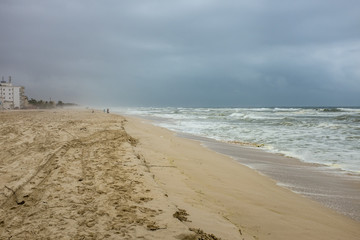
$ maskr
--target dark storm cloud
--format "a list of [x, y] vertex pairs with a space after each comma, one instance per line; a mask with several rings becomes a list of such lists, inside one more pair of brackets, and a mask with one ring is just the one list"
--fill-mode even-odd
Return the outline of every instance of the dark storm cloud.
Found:
[[222, 106], [305, 105], [360, 105], [360, 5], [359, 1], [283, 1], [179, 1], [67, 1], [16, 1], [5, 0], [0, 2], [0, 75], [13, 75], [15, 82], [26, 86], [26, 92], [30, 97], [61, 99], [92, 104], [134, 105]]

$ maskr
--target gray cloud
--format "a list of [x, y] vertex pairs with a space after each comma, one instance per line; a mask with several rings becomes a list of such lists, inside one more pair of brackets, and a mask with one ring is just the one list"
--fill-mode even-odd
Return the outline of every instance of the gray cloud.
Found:
[[26, 92], [29, 97], [58, 99], [86, 104], [129, 105], [223, 106], [360, 105], [360, 2], [352, 0], [347, 1], [333, 0], [324, 2], [311, 0], [291, 2], [282, 0], [272, 1], [215, 1], [187, 0], [174, 2], [170, 1], [77, 1], [24, 1], [5, 0], [0, 2], [0, 74], [13, 76], [15, 82], [26, 86]]

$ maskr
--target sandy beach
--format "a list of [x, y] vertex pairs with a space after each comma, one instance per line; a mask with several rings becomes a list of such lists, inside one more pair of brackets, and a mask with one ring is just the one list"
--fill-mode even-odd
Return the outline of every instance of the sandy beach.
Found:
[[0, 239], [180, 239], [184, 240], [199, 239], [360, 239], [360, 223], [323, 206], [316, 202], [277, 185], [275, 181], [237, 162], [231, 158], [203, 147], [200, 142], [178, 137], [171, 131], [154, 126], [145, 120], [88, 110], [37, 110], [33, 111], [0, 111]]

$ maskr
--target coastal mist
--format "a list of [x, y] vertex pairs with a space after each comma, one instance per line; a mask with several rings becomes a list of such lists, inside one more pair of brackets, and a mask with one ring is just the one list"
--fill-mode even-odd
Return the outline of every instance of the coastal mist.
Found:
[[280, 153], [290, 157], [295, 157], [304, 162], [324, 164], [332, 168], [344, 170], [348, 172], [360, 173], [360, 108], [129, 108], [127, 109], [113, 109], [120, 112], [148, 118], [154, 121], [157, 125], [182, 133], [186, 133], [227, 142], [231, 142], [252, 147], [258, 147], [270, 152]]

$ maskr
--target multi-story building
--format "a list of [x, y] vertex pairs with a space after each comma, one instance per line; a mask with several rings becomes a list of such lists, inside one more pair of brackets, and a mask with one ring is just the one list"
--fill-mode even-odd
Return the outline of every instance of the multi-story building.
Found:
[[0, 109], [20, 109], [24, 107], [25, 101], [24, 91], [24, 87], [20, 86], [13, 86], [11, 82], [11, 77], [9, 77], [9, 81], [8, 82], [4, 81], [4, 77], [3, 77], [1, 82], [0, 83]]

